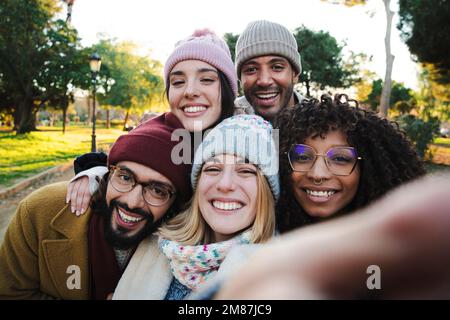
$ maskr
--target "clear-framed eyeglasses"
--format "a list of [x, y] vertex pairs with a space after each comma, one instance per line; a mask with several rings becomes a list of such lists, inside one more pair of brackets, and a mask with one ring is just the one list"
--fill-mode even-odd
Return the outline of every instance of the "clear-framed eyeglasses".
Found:
[[312, 169], [318, 157], [324, 157], [325, 163], [329, 171], [335, 175], [340, 176], [346, 176], [351, 174], [354, 170], [359, 160], [363, 160], [358, 155], [356, 149], [352, 147], [332, 147], [324, 154], [317, 153], [313, 147], [303, 144], [292, 145], [288, 153], [288, 158], [293, 171], [302, 172], [307, 172]]
[[124, 193], [129, 192], [134, 189], [137, 185], [141, 185], [142, 189], [142, 196], [146, 203], [153, 206], [157, 207], [162, 206], [168, 202], [177, 192], [172, 191], [171, 187], [161, 182], [157, 181], [151, 181], [145, 184], [141, 183], [138, 183], [133, 173], [129, 170], [125, 168], [118, 166], [110, 166], [110, 173], [109, 177], [111, 185], [116, 191]]

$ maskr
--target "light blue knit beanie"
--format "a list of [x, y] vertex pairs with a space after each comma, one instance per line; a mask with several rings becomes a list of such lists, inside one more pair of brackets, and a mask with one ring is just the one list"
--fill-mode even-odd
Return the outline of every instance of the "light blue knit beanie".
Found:
[[212, 157], [223, 154], [229, 154], [241, 157], [258, 167], [267, 180], [276, 202], [280, 194], [280, 187], [278, 171], [278, 151], [272, 135], [273, 131], [272, 125], [261, 117], [256, 115], [237, 115], [232, 117], [225, 119], [209, 132], [196, 151], [191, 174], [191, 183], [194, 191], [195, 191], [202, 166], [208, 160]]

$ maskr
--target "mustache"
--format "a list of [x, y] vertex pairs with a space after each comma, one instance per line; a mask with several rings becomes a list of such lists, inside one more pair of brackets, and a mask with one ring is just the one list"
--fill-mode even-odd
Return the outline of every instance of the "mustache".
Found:
[[111, 212], [115, 207], [119, 207], [123, 209], [128, 212], [136, 214], [151, 222], [155, 221], [154, 220], [154, 217], [152, 213], [151, 212], [147, 212], [139, 208], [133, 209], [129, 208], [126, 204], [116, 200], [112, 200], [110, 204], [110, 206]]
[[253, 94], [264, 92], [279, 92], [281, 91], [279, 86], [275, 85], [276, 86], [269, 86], [265, 87], [256, 85], [257, 86], [252, 87], [250, 91]]

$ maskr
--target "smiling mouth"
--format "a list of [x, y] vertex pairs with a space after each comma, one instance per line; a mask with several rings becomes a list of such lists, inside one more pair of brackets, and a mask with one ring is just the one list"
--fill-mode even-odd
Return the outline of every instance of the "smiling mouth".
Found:
[[313, 190], [307, 189], [303, 189], [307, 194], [311, 196], [324, 198], [328, 198], [335, 194], [337, 192], [336, 190], [320, 191]]
[[182, 108], [183, 112], [187, 114], [193, 114], [202, 112], [206, 110], [208, 108], [205, 106], [187, 106]]
[[145, 218], [141, 216], [137, 217], [127, 214], [121, 210], [117, 207], [116, 211], [117, 215], [117, 219], [118, 219], [117, 223], [120, 225], [127, 227], [131, 227], [135, 226], [140, 222], [145, 219]]
[[267, 101], [275, 99], [279, 94], [279, 92], [272, 92], [270, 93], [263, 93], [255, 94], [255, 95], [258, 99]]
[[245, 205], [239, 202], [224, 202], [216, 200], [215, 200], [211, 202], [211, 205], [215, 208], [221, 210], [229, 211], [238, 210], [245, 206]]

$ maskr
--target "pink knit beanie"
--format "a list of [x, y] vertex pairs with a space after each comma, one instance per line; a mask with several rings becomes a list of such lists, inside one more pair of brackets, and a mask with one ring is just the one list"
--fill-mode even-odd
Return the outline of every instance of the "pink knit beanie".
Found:
[[177, 43], [174, 50], [166, 62], [164, 69], [164, 78], [167, 85], [169, 82], [169, 75], [174, 66], [178, 63], [185, 60], [198, 60], [203, 61], [213, 66], [224, 73], [235, 96], [237, 95], [237, 76], [228, 46], [224, 40], [216, 36], [215, 33], [207, 29], [196, 30], [192, 36], [182, 40]]

